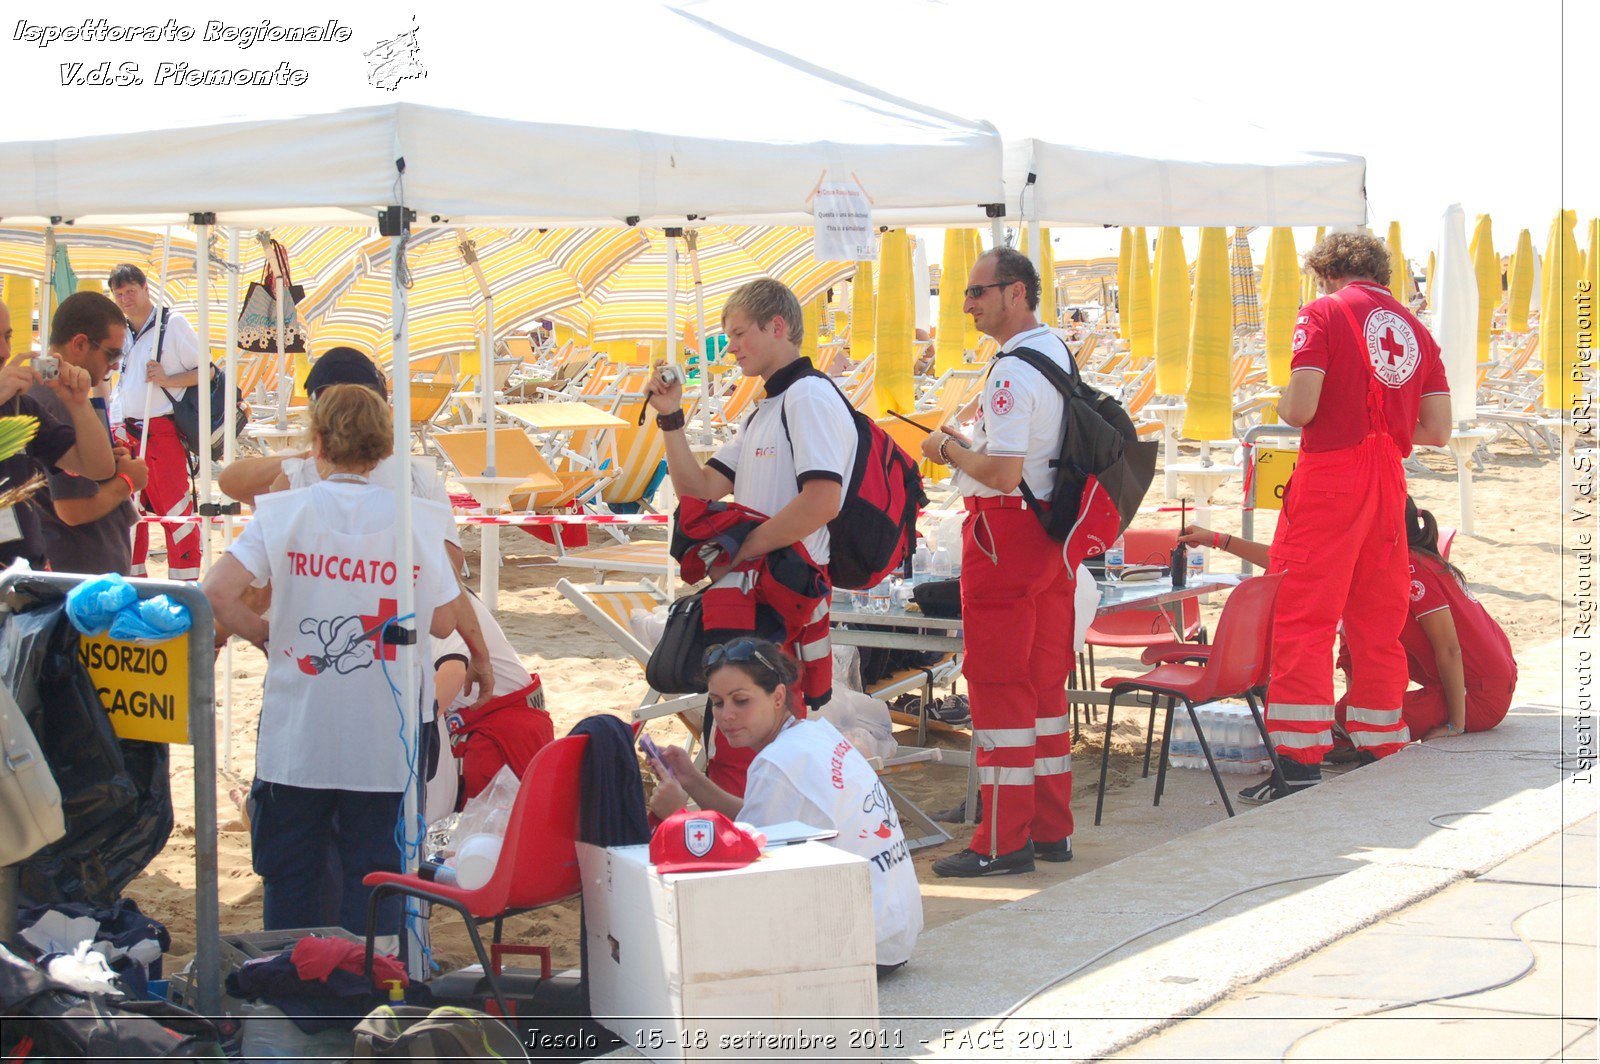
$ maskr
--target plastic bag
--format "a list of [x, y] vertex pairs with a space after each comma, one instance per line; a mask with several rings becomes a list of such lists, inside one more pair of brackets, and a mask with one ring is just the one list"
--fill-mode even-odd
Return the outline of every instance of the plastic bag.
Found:
[[187, 606], [171, 601], [166, 595], [158, 595], [123, 608], [111, 622], [109, 634], [112, 639], [127, 642], [150, 641], [164, 641], [189, 632], [192, 622]]
[[899, 747], [893, 736], [893, 727], [888, 705], [884, 702], [858, 691], [835, 685], [832, 698], [820, 709], [820, 714], [837, 728], [845, 738], [866, 757], [876, 757], [886, 760], [894, 756]]
[[138, 600], [137, 590], [118, 574], [106, 574], [83, 581], [67, 593], [66, 600], [68, 617], [81, 634], [98, 635], [105, 633], [120, 612]]
[[447, 850], [455, 856], [448, 862], [454, 869], [457, 885], [468, 890], [478, 889], [488, 882], [498, 861], [501, 843], [505, 835], [520, 783], [519, 779], [509, 766], [503, 766], [485, 789], [467, 803], [457, 818]]
[[163, 848], [173, 825], [166, 745], [117, 739], [92, 681], [79, 659], [79, 635], [68, 619], [63, 600], [10, 616], [0, 634], [0, 681], [6, 684], [33, 729], [62, 793], [67, 835], [21, 864], [21, 894], [26, 905], [76, 901], [107, 907]]

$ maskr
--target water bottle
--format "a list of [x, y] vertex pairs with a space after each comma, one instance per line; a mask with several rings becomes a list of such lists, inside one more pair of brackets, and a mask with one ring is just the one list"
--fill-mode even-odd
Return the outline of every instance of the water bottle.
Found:
[[1242, 744], [1242, 758], [1244, 771], [1253, 773], [1265, 770], [1270, 767], [1270, 756], [1261, 733], [1248, 709], [1244, 713], [1245, 738]]
[[889, 579], [882, 580], [870, 590], [869, 597], [868, 612], [876, 614], [884, 614], [888, 613], [892, 604], [892, 588]]
[[1104, 570], [1108, 580], [1119, 581], [1125, 568], [1125, 550], [1124, 539], [1120, 534], [1115, 542], [1105, 554]]
[[1192, 546], [1188, 548], [1188, 556], [1187, 560], [1189, 580], [1190, 585], [1198, 584], [1202, 578], [1205, 570], [1205, 557], [1203, 548]]
[[1243, 737], [1242, 726], [1238, 707], [1227, 707], [1224, 711], [1226, 715], [1226, 721], [1223, 730], [1223, 751], [1222, 758], [1226, 763], [1225, 771], [1236, 773], [1242, 771], [1242, 754], [1241, 745]]
[[1169, 766], [1175, 769], [1192, 767], [1198, 748], [1194, 738], [1191, 724], [1186, 711], [1179, 707], [1174, 707], [1171, 711], [1174, 715], [1169, 748]]

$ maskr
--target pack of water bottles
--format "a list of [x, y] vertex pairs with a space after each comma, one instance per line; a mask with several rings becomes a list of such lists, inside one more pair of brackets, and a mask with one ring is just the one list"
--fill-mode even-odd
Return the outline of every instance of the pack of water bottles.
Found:
[[[1264, 740], [1248, 706], [1214, 702], [1195, 707], [1196, 715], [1219, 771], [1224, 773], [1257, 774], [1270, 769], [1270, 757]], [[1172, 768], [1207, 769], [1206, 759], [1188, 714], [1181, 705], [1176, 707], [1171, 735], [1168, 765]]]

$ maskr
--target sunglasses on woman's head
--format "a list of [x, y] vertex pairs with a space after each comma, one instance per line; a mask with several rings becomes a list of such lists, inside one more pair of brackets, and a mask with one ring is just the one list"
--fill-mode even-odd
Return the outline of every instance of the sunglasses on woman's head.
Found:
[[774, 673], [778, 672], [777, 666], [758, 648], [755, 640], [748, 638], [741, 638], [708, 648], [703, 658], [703, 668], [706, 673], [725, 664], [742, 664], [754, 661], [758, 662]]

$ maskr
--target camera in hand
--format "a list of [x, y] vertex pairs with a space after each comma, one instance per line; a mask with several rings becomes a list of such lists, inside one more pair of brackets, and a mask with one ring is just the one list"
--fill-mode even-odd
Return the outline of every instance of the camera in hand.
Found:
[[60, 370], [60, 361], [58, 356], [47, 354], [41, 354], [34, 359], [34, 367], [42, 380], [47, 382], [58, 379]]
[[663, 385], [670, 386], [681, 383], [683, 379], [681, 371], [675, 366], [671, 365], [665, 365], [660, 368], [659, 373], [659, 378]]

